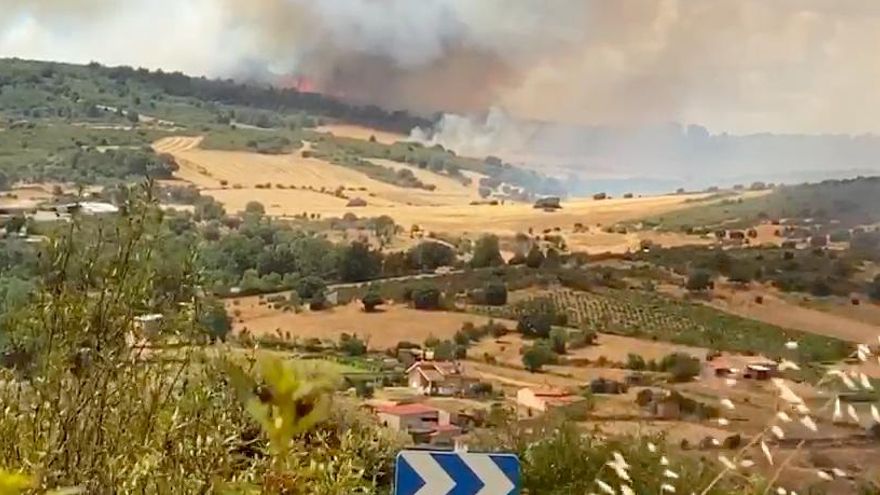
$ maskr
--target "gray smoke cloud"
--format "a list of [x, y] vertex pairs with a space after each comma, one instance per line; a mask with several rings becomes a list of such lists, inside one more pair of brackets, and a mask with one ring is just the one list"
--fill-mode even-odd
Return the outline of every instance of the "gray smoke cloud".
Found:
[[880, 45], [880, 4], [872, 0], [701, 0], [553, 0], [419, 0], [128, 0], [0, 0], [0, 54], [169, 68], [220, 76], [239, 74], [242, 67], [266, 66], [279, 73], [294, 73], [312, 78], [320, 89], [354, 100], [422, 111], [476, 112], [498, 105], [516, 116], [568, 122], [626, 125], [677, 121], [706, 123], [713, 128], [737, 131], [857, 132], [880, 129], [880, 60], [873, 54]]
[[[880, 131], [880, 17], [880, 1], [861, 0], [439, 0], [0, 0], [0, 55], [160, 67], [216, 76], [248, 76], [254, 67], [308, 78], [317, 89], [355, 101], [424, 112], [447, 111], [470, 117], [448, 116], [438, 128], [422, 136], [426, 141], [457, 142], [462, 149], [527, 152], [553, 148], [553, 153], [579, 157], [585, 153], [572, 130], [584, 125], [658, 129], [670, 122], [698, 122], [718, 131], [755, 132], [858, 133]], [[596, 162], [629, 162], [605, 145], [609, 159]], [[551, 131], [537, 121], [572, 124]]]

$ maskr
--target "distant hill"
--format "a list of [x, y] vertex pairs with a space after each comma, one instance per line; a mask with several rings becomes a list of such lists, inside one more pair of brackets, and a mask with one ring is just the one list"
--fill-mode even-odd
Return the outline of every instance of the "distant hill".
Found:
[[761, 221], [790, 218], [799, 219], [813, 219], [819, 223], [833, 223], [841, 228], [880, 223], [880, 177], [860, 177], [855, 179], [837, 180], [827, 180], [822, 182], [789, 186], [780, 186], [762, 196], [739, 198], [731, 198], [709, 204], [699, 203], [691, 208], [679, 211], [673, 216], [649, 219], [648, 223], [657, 223], [661, 228], [672, 229], [714, 226], [723, 224], [749, 226]]

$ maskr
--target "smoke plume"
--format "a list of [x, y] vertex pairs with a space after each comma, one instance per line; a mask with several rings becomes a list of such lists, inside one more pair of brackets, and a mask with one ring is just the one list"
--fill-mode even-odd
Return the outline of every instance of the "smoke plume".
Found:
[[[613, 126], [640, 143], [656, 143], [656, 134], [669, 122], [700, 123], [720, 132], [857, 133], [880, 131], [880, 56], [880, 2], [867, 0], [418, 0], [81, 0], [0, 0], [0, 55], [141, 66], [217, 76], [255, 77], [270, 74], [310, 82], [316, 89], [354, 101], [425, 113], [452, 112], [470, 117], [448, 116], [438, 128], [421, 137], [481, 151], [510, 151], [526, 156], [537, 148], [577, 157], [585, 153], [576, 136], [586, 126]], [[633, 160], [614, 153], [619, 141], [601, 147], [612, 165]]]

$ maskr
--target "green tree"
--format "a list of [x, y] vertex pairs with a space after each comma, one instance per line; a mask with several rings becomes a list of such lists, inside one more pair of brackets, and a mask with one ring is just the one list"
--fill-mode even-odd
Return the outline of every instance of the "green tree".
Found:
[[225, 306], [222, 301], [214, 299], [208, 299], [202, 302], [201, 309], [200, 322], [206, 329], [211, 340], [218, 340], [225, 341], [228, 334], [231, 330], [232, 326], [232, 321], [226, 310]]
[[323, 279], [313, 276], [309, 276], [301, 279], [298, 282], [295, 289], [301, 300], [310, 300], [317, 294], [323, 294], [326, 290], [326, 284]]
[[537, 245], [533, 245], [527, 254], [525, 264], [530, 268], [536, 269], [541, 267], [545, 260], [545, 256]]
[[732, 266], [729, 272], [728, 279], [732, 282], [739, 284], [747, 284], [753, 280], [755, 272], [755, 267], [746, 262], [741, 262]]
[[647, 369], [646, 361], [641, 355], [633, 353], [629, 353], [627, 357], [626, 368], [639, 371]]
[[534, 373], [542, 370], [543, 366], [554, 363], [556, 359], [555, 355], [552, 350], [544, 345], [536, 344], [526, 349], [522, 356], [522, 361], [525, 368], [527, 370]]
[[377, 307], [384, 304], [384, 301], [377, 287], [371, 286], [361, 300], [362, 303], [366, 312], [374, 312]]
[[410, 249], [407, 253], [407, 261], [409, 266], [414, 269], [421, 270], [433, 270], [442, 266], [450, 266], [454, 264], [456, 259], [456, 253], [451, 247], [439, 242], [429, 241], [425, 241]]
[[265, 208], [263, 204], [257, 201], [249, 201], [245, 207], [245, 213], [248, 214], [255, 215], [260, 217], [265, 215]]
[[457, 346], [453, 342], [449, 340], [444, 340], [436, 345], [434, 348], [434, 360], [444, 361], [453, 360], [456, 355], [456, 350]]
[[476, 241], [474, 248], [473, 257], [471, 261], [471, 266], [475, 268], [480, 268], [504, 265], [504, 260], [500, 253], [499, 240], [497, 236], [491, 235], [485, 235]]
[[139, 113], [133, 110], [128, 110], [126, 113], [126, 117], [129, 122], [137, 124], [140, 120], [140, 116]]
[[670, 377], [673, 382], [685, 382], [689, 381], [700, 374], [701, 368], [700, 360], [694, 357], [684, 353], [674, 353], [664, 357], [660, 364], [660, 370], [670, 373]]
[[341, 280], [345, 282], [363, 282], [377, 277], [381, 271], [381, 255], [377, 252], [370, 249], [369, 244], [360, 241], [356, 241], [341, 250], [338, 265], [338, 273]]
[[487, 305], [494, 306], [502, 306], [507, 304], [508, 296], [508, 290], [506, 285], [503, 281], [498, 280], [489, 282], [485, 287], [484, 290], [485, 301]]
[[340, 336], [339, 349], [341, 350], [350, 356], [362, 356], [368, 351], [365, 343], [355, 335], [349, 335], [344, 333]]
[[551, 349], [557, 354], [566, 354], [567, 350], [568, 334], [567, 330], [560, 328], [553, 328], [549, 334], [549, 340]]
[[543, 266], [552, 269], [558, 268], [561, 264], [561, 259], [558, 251], [555, 248], [551, 247], [547, 249], [545, 260], [544, 260]]
[[712, 279], [710, 272], [703, 270], [692, 270], [687, 281], [686, 286], [687, 290], [695, 292], [707, 290], [711, 285]]
[[411, 293], [411, 299], [415, 309], [424, 310], [432, 310], [439, 309], [441, 296], [440, 290], [430, 284], [426, 284], [414, 288]]

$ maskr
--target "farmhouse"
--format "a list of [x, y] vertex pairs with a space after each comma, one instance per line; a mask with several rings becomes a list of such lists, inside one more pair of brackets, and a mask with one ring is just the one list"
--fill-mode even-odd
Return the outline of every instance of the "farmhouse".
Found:
[[448, 396], [457, 395], [466, 390], [468, 385], [476, 380], [463, 376], [461, 366], [457, 363], [446, 361], [418, 361], [411, 365], [407, 370], [408, 385], [422, 395], [433, 395]]
[[380, 422], [385, 426], [397, 431], [409, 434], [417, 444], [426, 443], [438, 445], [450, 445], [454, 442], [454, 438], [461, 434], [461, 428], [453, 424], [451, 414], [442, 410], [421, 404], [400, 404], [377, 407], [376, 412]]
[[572, 407], [587, 402], [584, 398], [559, 389], [551, 388], [536, 389], [530, 388], [523, 388], [518, 390], [516, 398], [517, 412], [518, 417], [523, 418], [531, 418], [550, 411]]

